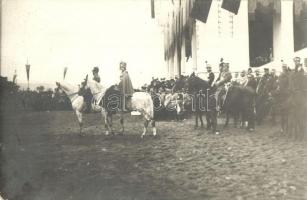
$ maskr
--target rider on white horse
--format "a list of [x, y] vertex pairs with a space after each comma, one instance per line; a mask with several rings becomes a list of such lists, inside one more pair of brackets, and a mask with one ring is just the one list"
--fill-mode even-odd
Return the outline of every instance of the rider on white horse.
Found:
[[[104, 88], [100, 83], [100, 77], [98, 73], [99, 73], [99, 69], [97, 66], [92, 69], [94, 83], [96, 84], [97, 92], [92, 93], [93, 97], [86, 103], [88, 104], [86, 105], [91, 107], [93, 111], [100, 111], [100, 109], [99, 105], [102, 101], [102, 99], [107, 88]], [[87, 98], [86, 94], [87, 95], [85, 87], [84, 87], [87, 80], [87, 78], [81, 84], [81, 86], [78, 93], [81, 97], [82, 95], [86, 100]]]

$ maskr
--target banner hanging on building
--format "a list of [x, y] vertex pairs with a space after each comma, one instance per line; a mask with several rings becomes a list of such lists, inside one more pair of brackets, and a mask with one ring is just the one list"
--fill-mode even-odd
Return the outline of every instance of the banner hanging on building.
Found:
[[195, 0], [190, 16], [193, 18], [203, 22], [204, 23], [206, 23], [210, 9], [212, 2], [212, 0]]
[[223, 0], [222, 5], [221, 7], [226, 10], [228, 10], [228, 11], [233, 13], [237, 15], [238, 14], [238, 10], [239, 10], [241, 0]]
[[155, 18], [155, 4], [154, 0], [151, 0], [151, 18]]

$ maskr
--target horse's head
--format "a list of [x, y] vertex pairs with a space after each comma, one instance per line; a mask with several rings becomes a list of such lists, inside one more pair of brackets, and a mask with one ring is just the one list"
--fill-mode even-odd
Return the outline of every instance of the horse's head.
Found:
[[56, 89], [59, 91], [60, 91], [64, 92], [66, 95], [70, 95], [78, 92], [78, 89], [67, 83], [63, 82], [56, 82], [56, 87], [57, 85]]
[[193, 93], [197, 92], [197, 93], [201, 90], [206, 91], [210, 86], [207, 81], [204, 80], [195, 75], [194, 71], [189, 77], [185, 79], [185, 87], [184, 87], [187, 91], [189, 93]]

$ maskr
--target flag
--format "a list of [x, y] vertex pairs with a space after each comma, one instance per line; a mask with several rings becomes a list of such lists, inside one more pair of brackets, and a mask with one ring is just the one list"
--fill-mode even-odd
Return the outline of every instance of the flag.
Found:
[[226, 10], [228, 10], [228, 11], [233, 13], [237, 15], [238, 14], [238, 10], [239, 10], [241, 0], [223, 0], [222, 5], [221, 7]]
[[16, 83], [17, 74], [16, 69], [13, 76], [13, 83]]
[[212, 1], [213, 0], [195, 0], [190, 16], [193, 18], [203, 22], [204, 23], [206, 23], [210, 9]]
[[30, 65], [28, 64], [24, 65], [26, 66], [27, 80], [29, 81], [30, 69]]
[[151, 18], [155, 18], [155, 11], [154, 0], [151, 0]]
[[63, 81], [65, 79], [68, 68], [66, 67], [64, 68]]

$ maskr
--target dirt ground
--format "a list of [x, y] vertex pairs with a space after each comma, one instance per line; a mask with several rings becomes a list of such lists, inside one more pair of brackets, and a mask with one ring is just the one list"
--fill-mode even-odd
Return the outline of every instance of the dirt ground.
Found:
[[307, 199], [307, 144], [305, 140], [297, 141], [278, 134], [278, 127], [273, 127], [268, 123], [257, 128], [253, 134], [240, 129], [229, 128], [218, 135], [209, 134], [203, 129], [193, 130], [193, 118], [181, 122], [163, 121], [157, 122], [158, 136], [154, 137], [150, 135], [141, 140], [142, 123], [139, 116], [126, 117], [126, 134], [122, 136], [105, 136], [103, 123], [99, 114], [85, 114], [85, 137], [78, 136], [78, 127], [76, 119], [72, 112], [24, 112], [13, 114], [2, 114], [1, 125], [2, 148], [1, 153], [1, 196], [10, 200], [139, 200], [170, 200], [185, 199], [189, 200], [220, 199], [248, 200], [253, 199], [295, 199], [299, 200]]

